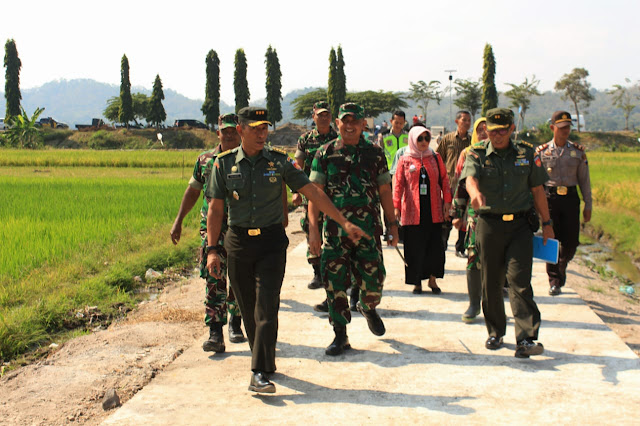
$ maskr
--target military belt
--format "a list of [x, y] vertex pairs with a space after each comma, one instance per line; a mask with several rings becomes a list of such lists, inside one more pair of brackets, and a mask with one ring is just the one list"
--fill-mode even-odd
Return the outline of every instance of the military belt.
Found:
[[270, 225], [266, 227], [258, 228], [249, 228], [237, 226], [234, 225], [229, 227], [237, 234], [242, 235], [247, 235], [253, 237], [259, 236], [267, 232], [275, 230], [279, 228], [282, 228], [282, 224], [273, 224], [275, 225]]
[[515, 213], [498, 214], [496, 213], [482, 213], [479, 215], [486, 218], [497, 219], [498, 219], [504, 222], [508, 222], [513, 221], [516, 219], [521, 218], [526, 216], [527, 212], [517, 212]]
[[555, 194], [563, 196], [569, 194], [576, 194], [577, 192], [577, 187], [575, 186], [546, 186], [546, 188], [549, 194]]

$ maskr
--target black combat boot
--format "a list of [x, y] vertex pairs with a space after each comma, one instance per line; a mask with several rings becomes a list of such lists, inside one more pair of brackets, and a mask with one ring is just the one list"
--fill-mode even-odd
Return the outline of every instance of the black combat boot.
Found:
[[318, 264], [313, 264], [314, 276], [310, 283], [309, 281], [308, 288], [311, 289], [316, 289], [323, 288], [323, 284], [322, 282], [320, 265]]
[[208, 352], [212, 352], [221, 353], [225, 352], [225, 347], [222, 328], [222, 323], [218, 322], [212, 322], [210, 325], [210, 334], [209, 339], [204, 342], [202, 347], [204, 351]]
[[319, 312], [328, 312], [329, 310], [328, 305], [328, 301], [326, 298], [322, 303], [318, 304], [313, 307], [314, 311]]
[[242, 320], [241, 316], [231, 316], [229, 323], [229, 338], [230, 342], [235, 343], [241, 343], [247, 341], [242, 331], [241, 324], [241, 320]]
[[333, 341], [327, 348], [325, 351], [326, 354], [330, 356], [336, 356], [342, 354], [346, 350], [351, 349], [346, 331], [346, 326], [334, 326], [335, 337]]
[[357, 311], [357, 303], [359, 300], [359, 295], [360, 291], [359, 288], [353, 287], [352, 286], [351, 290], [349, 306], [350, 306], [350, 311], [354, 312]]
[[381, 336], [385, 334], [386, 330], [383, 322], [376, 310], [374, 309], [365, 310], [362, 304], [358, 302], [356, 307], [359, 312], [364, 316], [367, 321], [369, 329], [373, 334], [377, 336]]
[[468, 308], [462, 316], [462, 321], [466, 323], [472, 323], [475, 318], [480, 314], [481, 310], [482, 285], [481, 280], [481, 270], [466, 270], [468, 292], [470, 303]]

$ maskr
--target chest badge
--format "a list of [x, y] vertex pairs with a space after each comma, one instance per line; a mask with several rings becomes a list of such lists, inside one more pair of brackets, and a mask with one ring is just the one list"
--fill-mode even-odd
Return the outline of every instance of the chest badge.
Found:
[[234, 199], [237, 200], [239, 200], [239, 196], [238, 192], [234, 190], [232, 194]]
[[571, 151], [570, 154], [571, 157], [575, 157], [577, 156], [576, 151]]
[[234, 165], [231, 169], [232, 172], [237, 172], [238, 169], [237, 166]]
[[277, 178], [274, 176], [270, 177], [269, 178], [269, 182], [271, 183], [275, 183], [277, 182]]
[[268, 162], [269, 167], [273, 168], [274, 166], [274, 162]]

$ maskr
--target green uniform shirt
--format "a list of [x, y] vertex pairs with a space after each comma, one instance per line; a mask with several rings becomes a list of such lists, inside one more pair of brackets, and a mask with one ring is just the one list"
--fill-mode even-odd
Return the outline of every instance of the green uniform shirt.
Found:
[[247, 157], [242, 149], [239, 147], [218, 155], [214, 163], [213, 171], [205, 195], [210, 198], [221, 199], [226, 199], [228, 207], [228, 226], [237, 226], [249, 228], [260, 228], [283, 222], [282, 183], [286, 183], [292, 190], [297, 191], [310, 182], [304, 172], [296, 168], [291, 160], [285, 152], [269, 147], [265, 148], [254, 158]]
[[478, 179], [480, 192], [486, 197], [486, 206], [480, 209], [478, 213], [494, 213], [499, 214], [523, 212], [529, 210], [532, 206], [531, 188], [544, 184], [549, 179], [540, 159], [535, 153], [532, 145], [526, 142], [517, 142], [511, 141], [508, 148], [500, 153], [495, 150], [488, 139], [474, 144], [468, 153], [460, 180], [470, 176]]
[[[311, 168], [310, 181], [324, 185], [324, 190], [334, 204], [348, 220], [356, 224], [370, 235], [380, 235], [382, 231], [380, 220], [380, 208], [379, 185], [390, 184], [391, 180], [384, 154], [381, 148], [367, 141], [361, 136], [357, 145], [345, 145], [340, 137], [318, 149]], [[333, 220], [326, 218], [326, 226], [325, 230], [329, 235], [346, 236], [346, 232]]]

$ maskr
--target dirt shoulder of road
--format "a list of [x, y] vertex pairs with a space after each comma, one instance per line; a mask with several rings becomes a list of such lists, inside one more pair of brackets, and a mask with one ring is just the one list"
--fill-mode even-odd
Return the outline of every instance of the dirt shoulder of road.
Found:
[[[71, 340], [50, 351], [47, 356], [32, 364], [7, 372], [0, 380], [0, 418], [8, 424], [99, 424], [111, 412], [102, 408], [103, 397], [111, 390], [115, 390], [122, 404], [126, 402], [187, 349], [205, 338], [207, 332], [203, 321], [204, 311], [203, 307], [204, 287], [201, 278], [193, 277], [167, 285], [155, 300], [142, 303], [124, 319], [114, 323], [107, 329]], [[614, 284], [603, 280], [584, 266], [572, 263], [571, 285], [589, 305], [636, 353], [640, 355], [640, 306], [618, 292]], [[291, 250], [304, 240], [304, 235], [299, 229], [300, 210], [290, 214], [288, 232]]]

